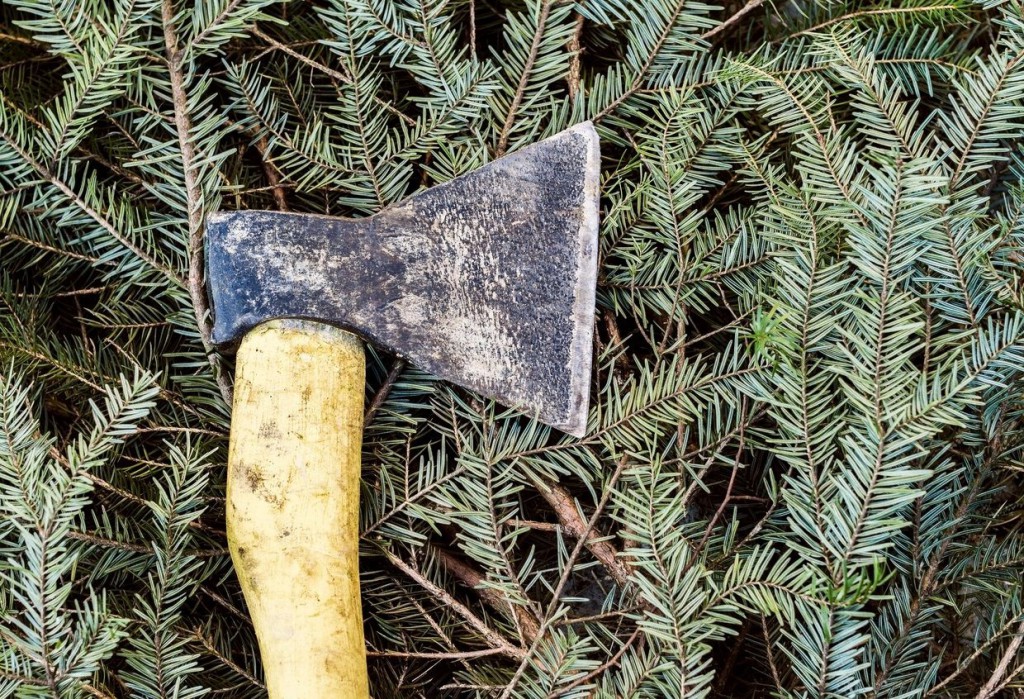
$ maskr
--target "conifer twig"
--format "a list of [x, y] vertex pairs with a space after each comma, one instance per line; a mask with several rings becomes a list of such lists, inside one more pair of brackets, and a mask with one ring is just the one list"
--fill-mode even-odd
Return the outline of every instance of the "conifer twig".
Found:
[[575, 26], [573, 34], [569, 41], [568, 48], [570, 52], [568, 82], [568, 94], [571, 102], [575, 103], [580, 87], [581, 65], [581, 37], [584, 24], [584, 16], [580, 13], [576, 13]]
[[29, 37], [13, 34], [0, 30], [0, 41], [6, 42], [17, 43], [39, 47], [43, 46], [39, 42]]
[[384, 651], [366, 651], [367, 657], [393, 658], [426, 659], [448, 660], [469, 659], [505, 654], [501, 648], [489, 648], [475, 651], [424, 652]]
[[207, 596], [226, 609], [237, 618], [242, 621], [248, 626], [252, 627], [252, 622], [251, 618], [228, 600], [222, 596], [204, 586], [200, 586], [198, 591]]
[[637, 627], [616, 652], [613, 656], [596, 668], [563, 687], [560, 687], [556, 690], [548, 695], [546, 699], [555, 699], [566, 695], [574, 689], [600, 676], [610, 669], [618, 666], [623, 656], [642, 636], [642, 632], [641, 628]]
[[193, 635], [206, 649], [210, 653], [226, 666], [242, 677], [261, 689], [266, 690], [266, 685], [245, 669], [220, 652], [209, 638], [198, 628], [193, 631]]
[[954, 11], [962, 9], [959, 5], [948, 3], [941, 3], [933, 5], [917, 5], [906, 7], [887, 7], [871, 9], [862, 9], [829, 19], [818, 24], [783, 37], [787, 39], [813, 33], [842, 22], [866, 17], [879, 16], [895, 16], [942, 11]]
[[492, 648], [500, 649], [504, 655], [521, 660], [526, 657], [526, 652], [510, 643], [499, 633], [493, 630], [467, 607], [459, 602], [446, 591], [430, 581], [418, 571], [392, 552], [385, 550], [381, 551], [389, 562], [468, 622], [476, 631], [480, 633]]
[[364, 414], [364, 425], [368, 425], [372, 420], [377, 411], [386, 399], [397, 380], [406, 366], [406, 362], [400, 358], [395, 358], [384, 382], [376, 392], [370, 402]]
[[658, 36], [655, 43], [640, 69], [624, 92], [613, 100], [596, 114], [592, 120], [597, 123], [614, 111], [624, 102], [641, 88], [645, 77], [662, 49], [686, 4], [686, 0], [678, 0], [669, 17], [662, 32]]
[[66, 182], [19, 145], [9, 134], [0, 129], [0, 136], [8, 145], [14, 151], [45, 180], [59, 191], [80, 210], [102, 228], [120, 244], [153, 269], [159, 271], [173, 284], [184, 287], [186, 283], [178, 273], [158, 261], [122, 234], [106, 216], [89, 204]]
[[260, 155], [262, 165], [279, 211], [286, 212], [290, 210], [285, 194], [285, 189], [281, 185], [279, 172], [270, 159], [268, 152], [269, 147], [268, 140], [265, 135], [260, 137], [254, 145]]
[[184, 176], [187, 212], [189, 264], [187, 286], [204, 351], [225, 404], [230, 407], [233, 401], [233, 390], [219, 354], [213, 346], [209, 304], [205, 291], [204, 268], [204, 223], [203, 196], [196, 174], [196, 154], [191, 135], [192, 128], [182, 66], [182, 56], [174, 23], [174, 11], [173, 0], [162, 0], [161, 7], [166, 58], [170, 81], [175, 125], [177, 133]]
[[82, 682], [79, 686], [91, 695], [100, 699], [115, 699], [112, 695], [93, 685], [85, 682]]
[[537, 26], [523, 70], [500, 132], [496, 150], [496, 157], [504, 155], [507, 149], [510, 133], [516, 117], [517, 112], [521, 103], [538, 54], [553, 0], [542, 0]]

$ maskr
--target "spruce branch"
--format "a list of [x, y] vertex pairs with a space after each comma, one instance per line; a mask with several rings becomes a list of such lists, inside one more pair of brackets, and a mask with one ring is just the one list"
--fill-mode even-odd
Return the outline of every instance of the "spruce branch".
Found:
[[60, 178], [22, 147], [0, 120], [0, 139], [44, 180], [59, 191], [80, 210], [97, 224], [122, 246], [147, 265], [162, 274], [176, 286], [185, 287], [185, 280], [173, 270], [161, 263], [123, 235], [107, 217], [80, 197], [71, 186]]
[[[597, 119], [602, 143], [597, 346], [587, 437], [574, 439], [373, 352], [366, 412], [361, 541], [384, 553], [360, 562], [376, 693], [382, 696], [631, 697], [781, 696], [995, 696], [1019, 685], [1023, 549], [1019, 512], [1022, 394], [1022, 130], [1024, 22], [1017, 4], [871, 0], [772, 9], [756, 0], [721, 9], [678, 0], [503, 3], [491, 0], [313, 0], [300, 5], [253, 0], [203, 2], [7, 0], [0, 9], [0, 226], [0, 578], [7, 610], [0, 617], [0, 693], [69, 696], [261, 696], [258, 646], [222, 545], [225, 380], [210, 349], [202, 286], [203, 216], [214, 206], [361, 217], [589, 117]], [[111, 449], [97, 456], [93, 428], [121, 411], [88, 403], [133, 376], [158, 376], [148, 415], [96, 431]]]
[[859, 19], [874, 18], [901, 18], [907, 15], [939, 13], [948, 12], [962, 13], [964, 9], [962, 5], [954, 3], [926, 3], [919, 5], [913, 5], [905, 7], [887, 7], [871, 9], [863, 9], [847, 13], [816, 24], [812, 26], [787, 35], [786, 40], [817, 32], [843, 22], [852, 22]]
[[540, 0], [539, 9], [536, 14], [536, 29], [517, 84], [515, 91], [501, 127], [496, 148], [496, 156], [500, 157], [505, 154], [508, 144], [510, 133], [534, 67], [546, 29], [547, 22], [553, 0]]
[[204, 233], [204, 198], [196, 174], [196, 150], [191, 136], [193, 129], [188, 110], [188, 101], [183, 70], [184, 56], [181, 51], [176, 30], [173, 0], [161, 0], [161, 12], [166, 59], [170, 81], [174, 118], [184, 177], [184, 184], [186, 197], [188, 234], [188, 267], [187, 288], [192, 305], [203, 348], [224, 402], [228, 406], [232, 405], [233, 390], [222, 361], [212, 343], [212, 325], [210, 308], [205, 289], [204, 274], [205, 269], [203, 239]]

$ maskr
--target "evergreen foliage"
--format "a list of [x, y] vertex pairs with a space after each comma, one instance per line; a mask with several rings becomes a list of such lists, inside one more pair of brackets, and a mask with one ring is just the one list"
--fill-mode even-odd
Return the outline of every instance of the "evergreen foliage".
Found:
[[593, 119], [602, 139], [602, 227], [594, 387], [587, 437], [570, 438], [369, 349], [361, 550], [366, 629], [376, 697], [1010, 697], [1024, 691], [1024, 532], [1021, 482], [1024, 415], [1024, 10], [1017, 2], [938, 0], [702, 4], [693, 0], [196, 0], [3, 0], [0, 20], [0, 697], [265, 697], [253, 632], [224, 546], [223, 501], [231, 360], [212, 350], [203, 281], [203, 221], [215, 209], [263, 208], [360, 217], [583, 120]]

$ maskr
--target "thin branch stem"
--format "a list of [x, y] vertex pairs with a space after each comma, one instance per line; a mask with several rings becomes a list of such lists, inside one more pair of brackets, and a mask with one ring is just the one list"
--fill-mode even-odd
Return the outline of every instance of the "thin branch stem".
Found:
[[519, 107], [522, 102], [540, 47], [545, 31], [547, 21], [553, 0], [544, 0], [541, 6], [536, 29], [526, 61], [518, 84], [500, 133], [496, 150], [496, 156], [501, 157], [506, 152], [510, 135]]
[[468, 608], [457, 600], [446, 591], [429, 580], [419, 571], [390, 551], [382, 550], [382, 554], [387, 558], [390, 563], [401, 571], [461, 617], [472, 627], [477, 631], [492, 648], [500, 650], [502, 654], [519, 660], [525, 659], [526, 653], [523, 649], [515, 646], [510, 643], [499, 633], [491, 628]]
[[[252, 33], [265, 41], [274, 48], [327, 75], [345, 84], [353, 84], [352, 76], [333, 69], [302, 54], [275, 39], [256, 27]], [[393, 105], [375, 95], [373, 99], [393, 115], [401, 119], [411, 126], [416, 125], [416, 120], [400, 111]]]
[[473, 651], [431, 652], [373, 651], [366, 651], [367, 657], [393, 658], [450, 660], [478, 658], [504, 654], [504, 650], [499, 648], [490, 648]]
[[1011, 663], [1015, 659], [1024, 639], [1024, 621], [1018, 627], [1012, 641], [1010, 642], [995, 669], [989, 679], [976, 695], [976, 699], [991, 699], [1004, 685], [1004, 680]]
[[188, 110], [188, 97], [174, 20], [173, 0], [162, 0], [162, 20], [175, 123], [184, 177], [187, 211], [189, 265], [187, 287], [200, 333], [201, 342], [222, 397], [227, 406], [232, 406], [233, 390], [220, 356], [213, 347], [210, 309], [204, 286], [204, 195], [197, 177], [196, 150], [191, 136], [192, 126]]
[[720, 24], [704, 33], [701, 37], [702, 39], [709, 40], [735, 25], [748, 14], [762, 5], [765, 0], [748, 0], [748, 2], [736, 13]]

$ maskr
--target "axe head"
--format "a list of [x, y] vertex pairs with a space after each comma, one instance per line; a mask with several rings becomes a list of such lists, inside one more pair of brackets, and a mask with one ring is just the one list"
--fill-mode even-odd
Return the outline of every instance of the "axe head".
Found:
[[599, 147], [595, 129], [588, 121], [366, 218], [356, 219], [262, 211], [218, 212], [207, 221], [207, 276], [215, 317], [213, 341], [230, 348], [248, 330], [265, 320], [287, 317], [309, 319], [348, 328], [441, 378], [488, 396], [566, 432], [579, 436], [585, 432], [590, 380], [596, 279], [599, 196]]

